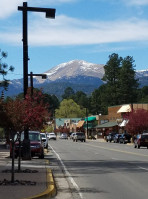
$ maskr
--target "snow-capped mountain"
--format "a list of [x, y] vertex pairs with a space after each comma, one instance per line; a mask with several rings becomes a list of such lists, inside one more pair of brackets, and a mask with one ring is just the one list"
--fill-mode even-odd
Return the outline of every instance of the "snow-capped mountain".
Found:
[[[81, 60], [72, 60], [72, 61], [65, 63], [60, 64], [56, 66], [45, 72], [43, 73], [47, 75], [47, 79], [43, 79], [40, 77], [34, 77], [33, 79], [33, 83], [34, 87], [39, 88], [43, 88], [43, 89], [46, 93], [58, 95], [56, 96], [59, 97], [63, 94], [65, 89], [69, 87], [73, 88], [75, 92], [78, 91], [82, 91], [86, 93], [86, 94], [90, 94], [92, 92], [102, 84], [103, 84], [102, 78], [104, 74], [104, 65], [102, 64], [97, 64], [89, 63], [85, 61]], [[23, 92], [23, 79], [17, 79], [11, 81], [8, 90], [8, 92], [4, 94], [8, 96], [16, 95], [22, 92]], [[146, 70], [136, 71], [136, 77], [139, 79], [140, 87], [143, 87], [144, 85], [148, 85], [148, 69]], [[28, 80], [30, 86], [30, 77]]]
[[53, 81], [59, 80], [65, 78], [63, 79], [68, 79], [73, 78], [79, 76], [85, 76], [92, 77], [96, 77], [101, 79], [103, 77], [104, 71], [104, 65], [102, 64], [97, 64], [89, 63], [85, 61], [81, 60], [72, 60], [72, 61], [65, 63], [63, 63], [45, 72], [44, 72], [47, 76], [48, 77], [47, 80], [41, 80], [41, 77], [37, 77], [35, 78], [39, 80], [38, 81], [43, 83], [43, 82], [48, 80]]

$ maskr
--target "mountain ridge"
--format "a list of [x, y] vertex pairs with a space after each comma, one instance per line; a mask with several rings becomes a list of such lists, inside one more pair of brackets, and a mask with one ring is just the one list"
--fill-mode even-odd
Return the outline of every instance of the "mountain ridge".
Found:
[[[58, 95], [56, 96], [59, 97], [63, 94], [65, 89], [69, 86], [73, 88], [75, 92], [79, 90], [80, 90], [87, 94], [87, 95], [91, 94], [94, 90], [95, 89], [105, 83], [101, 80], [104, 74], [104, 65], [102, 64], [95, 64], [87, 62], [83, 60], [73, 60], [66, 63], [63, 63], [58, 65], [43, 73], [47, 75], [47, 79], [43, 79], [40, 77], [33, 77], [33, 84], [35, 88], [42, 88], [45, 93]], [[10, 81], [10, 84], [8, 90], [5, 94], [7, 96], [14, 96], [22, 92], [23, 92], [23, 79], [17, 79]], [[139, 78], [140, 87], [143, 87], [144, 85], [148, 85], [148, 69], [144, 70], [136, 71], [136, 77]], [[30, 78], [28, 78], [28, 84], [30, 87]]]

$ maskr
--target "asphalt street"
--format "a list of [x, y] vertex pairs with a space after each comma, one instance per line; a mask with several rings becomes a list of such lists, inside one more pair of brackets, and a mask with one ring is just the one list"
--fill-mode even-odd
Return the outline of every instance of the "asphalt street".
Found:
[[[53, 167], [53, 172], [55, 172], [55, 178], [59, 184], [60, 182], [60, 173], [62, 176], [62, 171], [66, 180], [65, 185], [65, 193], [70, 192], [72, 196], [71, 198], [90, 199], [141, 199], [148, 199], [148, 187], [147, 189], [148, 181], [148, 149], [144, 148], [136, 149], [131, 145], [113, 143], [99, 142], [96, 140], [92, 141], [80, 142], [74, 142], [71, 140], [62, 140], [58, 139], [55, 141], [49, 141], [49, 146], [50, 152], [51, 167]], [[61, 173], [58, 169], [56, 161], [58, 161], [59, 167], [60, 165]], [[69, 197], [65, 195], [63, 199]], [[68, 192], [68, 185], [70, 190]]]

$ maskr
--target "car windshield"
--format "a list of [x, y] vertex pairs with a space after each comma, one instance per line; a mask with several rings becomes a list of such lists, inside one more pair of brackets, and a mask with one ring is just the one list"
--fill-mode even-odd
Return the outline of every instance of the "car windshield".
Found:
[[77, 133], [77, 135], [81, 135], [80, 136], [84, 134], [82, 133]]
[[[36, 132], [32, 133], [34, 132], [29, 132], [29, 137], [30, 141], [40, 141], [40, 133]], [[21, 133], [21, 141], [25, 140], [24, 139], [24, 133]]]
[[41, 134], [42, 139], [43, 138], [46, 138], [46, 135], [45, 134]]

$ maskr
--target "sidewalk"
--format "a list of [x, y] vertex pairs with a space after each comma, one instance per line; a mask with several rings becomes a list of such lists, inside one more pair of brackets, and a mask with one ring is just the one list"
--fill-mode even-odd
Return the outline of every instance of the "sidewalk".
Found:
[[[4, 179], [9, 182], [11, 181], [11, 173], [9, 172], [11, 168], [11, 164], [12, 160], [9, 157], [9, 149], [6, 149], [6, 147], [0, 143], [0, 198], [3, 199], [26, 199], [45, 198], [50, 197], [55, 195], [56, 193], [55, 185], [51, 169], [50, 168], [49, 163], [50, 162], [45, 159], [32, 158], [32, 160], [26, 161], [21, 161], [21, 167], [22, 173], [15, 173], [14, 178], [16, 183], [14, 184], [9, 184], [9, 186], [7, 182], [5, 186]], [[15, 159], [15, 170], [17, 170], [17, 159]], [[19, 183], [17, 185], [17, 179]]]

